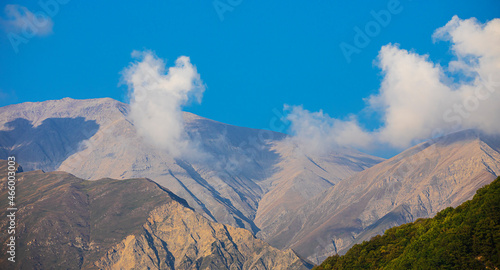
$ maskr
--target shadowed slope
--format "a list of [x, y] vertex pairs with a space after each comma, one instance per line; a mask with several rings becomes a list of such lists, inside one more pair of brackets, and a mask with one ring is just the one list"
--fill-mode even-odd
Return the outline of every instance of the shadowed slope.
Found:
[[[250, 231], [212, 222], [192, 210], [185, 201], [151, 180], [145, 179], [116, 180], [108, 179], [86, 181], [64, 172], [43, 173], [42, 171], [32, 171], [18, 174], [16, 201], [17, 205], [17, 263], [11, 264], [6, 259], [7, 221], [2, 218], [0, 240], [2, 244], [0, 260], [0, 265], [7, 266], [11, 269], [109, 269], [118, 267], [130, 269], [149, 267], [153, 269], [213, 269], [232, 269], [235, 265], [242, 269], [306, 269], [309, 265], [291, 251], [281, 251], [254, 237]], [[6, 185], [2, 185], [0, 192], [0, 203], [6, 206], [7, 194]], [[5, 160], [0, 163], [2, 183], [6, 183]], [[141, 245], [142, 249], [130, 248], [131, 245]], [[136, 258], [136, 264], [130, 262], [131, 258]]]

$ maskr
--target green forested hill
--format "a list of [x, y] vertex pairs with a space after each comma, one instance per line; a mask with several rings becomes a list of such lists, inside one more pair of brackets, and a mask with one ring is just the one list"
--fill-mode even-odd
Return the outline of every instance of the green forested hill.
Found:
[[500, 269], [500, 176], [492, 183], [478, 190], [473, 199], [466, 202], [454, 209], [450, 207], [439, 212], [434, 218], [426, 219], [420, 219], [415, 222], [392, 228], [386, 231], [384, 235], [375, 237], [368, 241], [354, 246], [343, 256], [336, 255], [328, 258], [320, 265], [313, 269], [319, 270], [336, 269]]

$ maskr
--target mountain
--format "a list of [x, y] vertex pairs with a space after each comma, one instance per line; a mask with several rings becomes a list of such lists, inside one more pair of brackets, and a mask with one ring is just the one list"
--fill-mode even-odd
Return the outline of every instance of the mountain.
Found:
[[[25, 170], [66, 171], [84, 180], [147, 178], [180, 197], [198, 214], [192, 231], [218, 231], [220, 223], [247, 229], [261, 239], [282, 250], [292, 249], [303, 257], [318, 263], [332, 254], [344, 254], [352, 246], [382, 233], [389, 228], [431, 216], [450, 205], [454, 207], [471, 198], [476, 190], [494, 180], [500, 173], [500, 138], [471, 130], [454, 133], [417, 145], [388, 160], [377, 158], [346, 147], [339, 147], [325, 155], [306, 155], [295, 142], [282, 133], [232, 126], [187, 113], [182, 114], [186, 131], [209, 158], [199, 161], [174, 157], [140, 137], [129, 116], [130, 106], [112, 99], [77, 100], [67, 98], [60, 100], [17, 104], [0, 108], [0, 159], [14, 154]], [[99, 262], [102, 267], [121, 267], [123, 262], [144, 264], [141, 258], [161, 255], [183, 257], [183, 253], [170, 254], [168, 248], [158, 246], [162, 241], [129, 233], [133, 237], [108, 240], [114, 245], [99, 249], [108, 252], [102, 257], [91, 257], [92, 262]], [[163, 227], [141, 220], [141, 224], [150, 235], [172, 239], [170, 232], [161, 231]], [[147, 220], [155, 220], [180, 210], [165, 206], [155, 218], [148, 213]], [[141, 248], [150, 240], [157, 243], [154, 249]], [[220, 255], [225, 253], [217, 250], [211, 250]], [[71, 220], [84, 219], [72, 216]], [[175, 222], [170, 219], [161, 222]], [[244, 260], [232, 258], [239, 262]]]
[[274, 228], [281, 220], [274, 218], [296, 210], [297, 202], [305, 201], [348, 177], [383, 160], [348, 148], [340, 148], [327, 156], [307, 156], [299, 151], [282, 133], [232, 126], [187, 113], [183, 114], [186, 131], [199, 142], [200, 146], [211, 158], [209, 162], [195, 162], [174, 157], [141, 138], [129, 116], [129, 105], [108, 98], [84, 100], [65, 99], [59, 100], [17, 104], [0, 108], [0, 158], [6, 159], [8, 155], [15, 155], [25, 170], [65, 171], [87, 180], [95, 180], [107, 177], [121, 179], [146, 177], [167, 188], [187, 201], [191, 207], [211, 220], [247, 229], [264, 237], [267, 229]]
[[262, 239], [279, 248], [292, 248], [298, 253], [314, 262], [319, 263], [332, 254], [343, 254], [354, 244], [359, 243], [383, 232], [389, 228], [413, 221], [419, 218], [431, 217], [444, 208], [451, 206], [455, 207], [467, 200], [471, 199], [477, 189], [492, 182], [500, 173], [500, 137], [483, 134], [472, 130], [466, 130], [441, 137], [415, 146], [392, 158], [341, 181], [334, 186], [319, 194], [302, 205], [293, 213], [289, 213], [280, 218], [286, 221], [269, 232], [268, 236]]
[[327, 156], [317, 157], [313, 158], [302, 153], [297, 146], [286, 141], [283, 141], [275, 143], [272, 149], [279, 153], [282, 158], [276, 165], [277, 171], [269, 178], [261, 182], [261, 186], [268, 185], [267, 191], [260, 200], [255, 219], [255, 223], [261, 230], [257, 235], [263, 239], [267, 239], [271, 233], [272, 235], [276, 228], [288, 224], [289, 221], [287, 217], [292, 216], [299, 207], [309, 199], [340, 182], [343, 179], [348, 177], [353, 174], [353, 171], [361, 171], [371, 166], [374, 162], [374, 158], [360, 153], [354, 150], [346, 148], [338, 148], [336, 152], [331, 153]]
[[[0, 236], [1, 248], [0, 265], [2, 269], [195, 269], [306, 269], [312, 267], [290, 250], [281, 251], [256, 238], [248, 230], [216, 223], [193, 211], [184, 200], [152, 181], [144, 178], [123, 180], [104, 179], [93, 181], [84, 180], [67, 173], [58, 171], [47, 173], [37, 171], [17, 173], [16, 216], [16, 263], [11, 265], [5, 256], [7, 247], [7, 219], [1, 219], [0, 228]], [[2, 185], [0, 191], [0, 205], [7, 205], [7, 185]], [[6, 183], [6, 161], [0, 161], [1, 183]], [[2, 216], [7, 216], [6, 209], [1, 209]]]
[[407, 224], [387, 230], [384, 235], [375, 237], [369, 241], [354, 246], [343, 256], [331, 256], [319, 266], [313, 269], [322, 270], [339, 269], [496, 269], [500, 268], [500, 178], [497, 178], [494, 182], [478, 190], [473, 199], [462, 204], [454, 209], [450, 207], [440, 211], [433, 219], [419, 219], [413, 223]]

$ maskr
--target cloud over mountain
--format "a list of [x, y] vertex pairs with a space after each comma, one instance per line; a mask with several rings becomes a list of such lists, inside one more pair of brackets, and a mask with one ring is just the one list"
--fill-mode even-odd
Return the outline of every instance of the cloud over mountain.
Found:
[[315, 154], [324, 155], [329, 153], [335, 148], [339, 146], [356, 145], [354, 146], [368, 147], [372, 141], [372, 137], [367, 132], [363, 131], [354, 117], [345, 121], [333, 118], [322, 111], [316, 112], [311, 112], [305, 109], [301, 106], [291, 106], [285, 105], [285, 111], [288, 112], [286, 119], [290, 121], [290, 131], [294, 136], [289, 139], [294, 143], [306, 154]]
[[474, 18], [463, 20], [454, 16], [446, 25], [436, 30], [433, 36], [435, 41], [448, 41], [451, 45], [450, 49], [455, 58], [445, 66], [432, 62], [427, 55], [421, 55], [401, 48], [399, 44], [389, 44], [381, 48], [378, 58], [378, 66], [382, 69], [383, 79], [378, 93], [368, 98], [366, 110], [373, 111], [382, 116], [382, 125], [374, 130], [367, 130], [359, 126], [355, 116], [350, 116], [347, 120], [331, 118], [322, 112], [310, 112], [299, 107], [294, 107], [287, 118], [292, 121], [291, 130], [295, 137], [305, 143], [350, 145], [361, 148], [365, 148], [375, 142], [386, 144], [399, 149], [407, 147], [425, 139], [460, 129], [475, 128], [487, 133], [500, 133], [500, 123], [496, 118], [500, 113], [500, 46], [500, 18], [482, 24]]
[[166, 69], [165, 62], [149, 51], [140, 52], [134, 51], [131, 55], [138, 59], [123, 71], [123, 79], [129, 87], [130, 109], [130, 115], [139, 134], [146, 140], [155, 146], [165, 150], [175, 157], [192, 158], [202, 155], [196, 142], [189, 137], [185, 130], [182, 114], [182, 107], [192, 102], [201, 103], [202, 98], [205, 87], [196, 68], [190, 61], [190, 57], [182, 56], [177, 59], [174, 66]]

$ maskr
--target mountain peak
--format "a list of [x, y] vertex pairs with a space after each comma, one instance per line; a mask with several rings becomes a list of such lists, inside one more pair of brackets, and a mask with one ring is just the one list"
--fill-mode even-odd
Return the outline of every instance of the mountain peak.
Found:
[[453, 132], [436, 138], [430, 139], [412, 147], [404, 151], [389, 160], [398, 161], [407, 158], [427, 149], [433, 151], [437, 148], [452, 147], [462, 147], [466, 144], [476, 142], [481, 142], [486, 143], [495, 150], [499, 150], [500, 142], [500, 136], [493, 134], [488, 134], [478, 130], [471, 129], [462, 130]]
[[[304, 200], [345, 178], [382, 160], [365, 154], [343, 151], [327, 156], [311, 156], [287, 162], [291, 157], [282, 152], [278, 146], [287, 135], [281, 133], [235, 126], [204, 118], [188, 112], [183, 113], [185, 130], [200, 150], [208, 157], [206, 162], [187, 161], [172, 155], [164, 149], [156, 146], [143, 138], [129, 115], [130, 105], [109, 98], [80, 100], [68, 99], [35, 103], [24, 103], [0, 108], [0, 158], [13, 154], [22, 163], [25, 170], [66, 171], [86, 180], [95, 180], [103, 178], [124, 179], [146, 177], [167, 188], [188, 201], [189, 205], [211, 220], [249, 229], [256, 233], [261, 230], [255, 223], [258, 209], [266, 206], [264, 198], [272, 199], [275, 195], [286, 200], [281, 191], [299, 192]], [[280, 199], [280, 211], [289, 211], [295, 203]], [[264, 220], [271, 218], [274, 212], [264, 211], [258, 216]], [[304, 168], [298, 172], [294, 168]], [[273, 189], [278, 186], [284, 189]]]
[[465, 201], [471, 199], [477, 189], [493, 181], [500, 173], [500, 144], [497, 136], [484, 134], [473, 130], [463, 130], [418, 145], [392, 158], [345, 179], [309, 201], [294, 212], [280, 218], [287, 220], [289, 225], [278, 230], [268, 241], [272, 244], [279, 243], [281, 247], [292, 248], [316, 263], [336, 252], [341, 253], [345, 252], [355, 243], [359, 243], [383, 232], [390, 227], [413, 221], [421, 217], [431, 217], [444, 208], [450, 206], [456, 206]]

